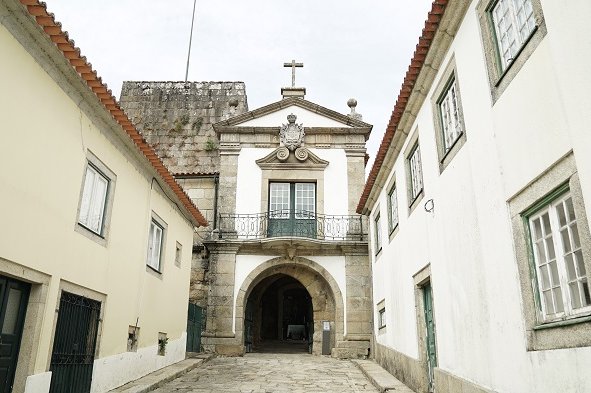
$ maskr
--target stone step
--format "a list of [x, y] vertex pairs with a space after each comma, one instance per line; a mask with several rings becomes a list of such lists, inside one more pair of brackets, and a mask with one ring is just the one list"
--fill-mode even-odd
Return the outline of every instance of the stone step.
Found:
[[369, 353], [369, 349], [357, 348], [342, 348], [344, 347], [339, 348], [333, 348], [332, 353], [332, 357], [340, 359], [366, 359]]
[[413, 391], [379, 365], [373, 361], [367, 360], [355, 359], [351, 360], [380, 392], [392, 392], [413, 393]]
[[352, 348], [369, 349], [370, 347], [370, 342], [368, 341], [337, 341], [337, 343], [336, 347], [339, 348]]

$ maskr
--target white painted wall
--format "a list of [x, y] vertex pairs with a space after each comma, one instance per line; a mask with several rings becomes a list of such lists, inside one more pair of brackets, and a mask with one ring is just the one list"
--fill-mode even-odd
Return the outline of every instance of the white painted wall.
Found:
[[[262, 171], [255, 161], [263, 158], [275, 149], [267, 148], [242, 148], [238, 158], [238, 163], [236, 197], [236, 214], [253, 214], [262, 212], [260, 203], [262, 191]], [[344, 149], [318, 149], [314, 148], [309, 150], [329, 163], [324, 172], [324, 214], [331, 215], [348, 215], [348, 199], [347, 159]], [[267, 207], [262, 210], [266, 211]]]
[[314, 148], [309, 150], [320, 158], [330, 162], [324, 172], [324, 214], [329, 215], [348, 215], [348, 190], [347, 159], [344, 149], [318, 149]]
[[[75, 103], [56, 82], [65, 83], [72, 95], [77, 93], [62, 75], [52, 79], [2, 24], [0, 28], [0, 46], [3, 52], [0, 76], [3, 100], [2, 114], [2, 146], [8, 146], [0, 156], [0, 181], [4, 191], [0, 195], [0, 274], [5, 274], [9, 266], [23, 266], [16, 278], [30, 280], [26, 269], [43, 273], [48, 278], [47, 291], [43, 291], [40, 302], [46, 304], [33, 323], [39, 338], [30, 348], [36, 354], [27, 367], [28, 380], [16, 381], [36, 393], [47, 391], [48, 373], [61, 284], [66, 281], [81, 291], [89, 291], [106, 297], [101, 306], [103, 312], [92, 391], [99, 392], [162, 366], [183, 359], [193, 235], [193, 227], [152, 180], [152, 175], [101, 119], [80, 109], [80, 98]], [[93, 153], [117, 176], [107, 244], [103, 245], [77, 232], [77, 212], [87, 160], [87, 150]], [[168, 224], [162, 254], [162, 275], [146, 269], [146, 260], [149, 228], [152, 211]], [[138, 354], [127, 354], [127, 329], [139, 319], [140, 334], [138, 345], [142, 362], [132, 362], [127, 359]], [[166, 332], [170, 340], [170, 354], [158, 360], [152, 353], [158, 338], [158, 332]], [[176, 241], [183, 245], [181, 268], [174, 265]], [[24, 333], [35, 337], [34, 331]]]
[[296, 123], [301, 124], [305, 127], [341, 127], [350, 128], [350, 126], [332, 119], [323, 116], [295, 105], [292, 105], [287, 107], [252, 120], [247, 121], [238, 125], [238, 126], [253, 127], [279, 127], [283, 124], [288, 124], [287, 116], [293, 113], [297, 116]]
[[[245, 280], [251, 272], [264, 263], [274, 258], [279, 257], [279, 255], [271, 256], [273, 255], [236, 255], [234, 294], [233, 323], [233, 330], [235, 333], [236, 308], [237, 306], [236, 301], [240, 290]], [[345, 260], [345, 256], [312, 256], [307, 258], [317, 263], [324, 268], [337, 283], [342, 295], [344, 301], [346, 298], [346, 285]], [[344, 315], [346, 315], [346, 301], [344, 306]], [[345, 335], [346, 333], [346, 320], [345, 322]]]
[[264, 157], [274, 150], [269, 148], [242, 148], [239, 155], [238, 160], [236, 195], [236, 214], [252, 214], [261, 213], [262, 173], [261, 168], [257, 165], [255, 161]]
[[[581, 15], [591, 15], [591, 5], [583, 0], [560, 4], [547, 0], [542, 3], [548, 29], [547, 35], [497, 102], [492, 107], [475, 6], [477, 1], [473, 2], [442, 65], [444, 69], [451, 57], [455, 56], [468, 140], [443, 173], [439, 173], [430, 98], [434, 92], [431, 88], [411, 130], [419, 133], [426, 197], [409, 216], [404, 158], [400, 156], [394, 165], [398, 185], [399, 231], [392, 240], [388, 241], [386, 189], [382, 191], [372, 213], [373, 218], [378, 205], [381, 210], [382, 250], [378, 257], [373, 257], [374, 303], [386, 299], [386, 333], [376, 332], [377, 342], [418, 359], [414, 290], [412, 276], [427, 264], [431, 264], [439, 366], [448, 372], [500, 392], [583, 392], [591, 385], [591, 374], [583, 367], [591, 361], [591, 348], [527, 352], [516, 258], [513, 251], [513, 239], [506, 201], [570, 150], [574, 149], [588, 214], [591, 203], [591, 154], [589, 96], [591, 81], [586, 75], [591, 61], [590, 41], [581, 38], [591, 35], [591, 29]], [[435, 208], [432, 213], [425, 212], [423, 203], [433, 198]]]

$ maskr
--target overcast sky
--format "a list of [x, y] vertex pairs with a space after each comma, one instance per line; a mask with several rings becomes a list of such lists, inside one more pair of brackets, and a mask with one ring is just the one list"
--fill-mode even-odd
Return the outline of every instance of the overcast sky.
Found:
[[[282, 66], [293, 59], [305, 65], [296, 70], [296, 86], [307, 88], [306, 99], [342, 113], [350, 113], [346, 103], [351, 96], [358, 100], [357, 112], [363, 114], [363, 120], [374, 126], [367, 150], [373, 160], [391, 113], [405, 73], [424, 24], [432, 0], [376, 0], [362, 1], [340, 0], [197, 0], [195, 23], [188, 81], [244, 81], [250, 110], [280, 100], [280, 88], [291, 84], [291, 70]], [[193, 0], [46, 0], [49, 10], [54, 14], [118, 99], [123, 80], [170, 81], [184, 80]]]

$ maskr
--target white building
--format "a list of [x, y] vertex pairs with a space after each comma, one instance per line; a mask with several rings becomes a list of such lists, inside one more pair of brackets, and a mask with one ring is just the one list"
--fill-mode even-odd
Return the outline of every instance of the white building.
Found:
[[165, 366], [185, 358], [188, 296], [194, 228], [208, 224], [126, 116], [99, 77], [41, 2], [2, 0], [0, 4], [0, 80], [1, 88], [0, 169], [0, 335], [0, 391], [37, 393], [52, 392], [104, 392]]
[[591, 1], [499, 0], [452, 1], [435, 0], [407, 74], [385, 136], [357, 209], [371, 218], [371, 249], [375, 322], [376, 359], [400, 379], [419, 392], [585, 392], [591, 390], [591, 297], [588, 284], [591, 272], [591, 239], [588, 218], [591, 214], [591, 96], [591, 39]]
[[[361, 215], [354, 213], [362, 187], [365, 162], [365, 143], [372, 126], [359, 120], [357, 114], [343, 115], [304, 99], [305, 88], [282, 88], [282, 100], [214, 124], [220, 143], [219, 207], [220, 215], [213, 239], [204, 243], [209, 251], [209, 289], [206, 330], [202, 335], [204, 348], [223, 354], [241, 355], [245, 352], [279, 346], [343, 357], [366, 356], [370, 347], [371, 329], [370, 268], [367, 253], [366, 229]], [[357, 102], [349, 101], [353, 109]]]

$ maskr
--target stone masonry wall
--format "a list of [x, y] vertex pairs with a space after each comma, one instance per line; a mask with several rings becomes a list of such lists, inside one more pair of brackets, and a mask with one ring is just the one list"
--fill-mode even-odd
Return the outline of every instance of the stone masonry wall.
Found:
[[244, 82], [143, 82], [127, 81], [123, 84], [120, 100], [121, 106], [134, 124], [154, 148], [167, 167], [173, 174], [186, 173], [208, 173], [217, 172], [219, 168], [218, 140], [211, 124], [248, 111], [248, 106]]
[[214, 218], [215, 174], [220, 172], [219, 142], [211, 124], [248, 111], [248, 106], [244, 82], [140, 82], [128, 81], [123, 83], [120, 100], [121, 106], [134, 124], [152, 146], [179, 183], [209, 222], [209, 227], [198, 229], [194, 236], [194, 246], [189, 299], [192, 302], [206, 308], [210, 281], [209, 266], [209, 253], [200, 246], [213, 228]]

